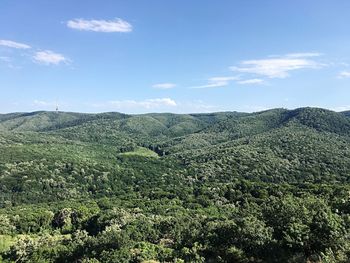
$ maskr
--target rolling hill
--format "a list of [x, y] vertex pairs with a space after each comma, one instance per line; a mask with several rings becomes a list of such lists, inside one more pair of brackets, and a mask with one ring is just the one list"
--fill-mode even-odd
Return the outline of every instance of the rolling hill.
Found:
[[0, 240], [7, 240], [0, 248], [0, 257], [11, 262], [142, 262], [153, 259], [163, 262], [319, 262], [333, 257], [335, 262], [348, 262], [350, 253], [349, 195], [350, 189], [350, 119], [348, 113], [340, 113], [318, 108], [300, 108], [295, 110], [275, 109], [254, 113], [227, 112], [196, 114], [157, 113], [136, 115], [116, 113], [86, 114], [82, 113], [54, 112], [13, 113], [0, 115]]

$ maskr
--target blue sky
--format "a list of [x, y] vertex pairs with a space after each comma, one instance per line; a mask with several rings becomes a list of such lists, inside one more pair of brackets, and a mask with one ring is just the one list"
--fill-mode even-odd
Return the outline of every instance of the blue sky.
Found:
[[295, 0], [291, 1], [269, 0], [149, 0], [145, 1], [121, 0], [59, 0], [54, 1], [40, 0], [1, 0], [0, 5], [0, 112], [54, 110], [57, 101], [61, 110], [87, 112], [117, 111], [131, 113], [156, 112], [185, 112], [240, 111], [249, 112], [279, 107], [294, 108], [305, 106], [316, 106], [339, 111], [350, 109], [350, 0]]

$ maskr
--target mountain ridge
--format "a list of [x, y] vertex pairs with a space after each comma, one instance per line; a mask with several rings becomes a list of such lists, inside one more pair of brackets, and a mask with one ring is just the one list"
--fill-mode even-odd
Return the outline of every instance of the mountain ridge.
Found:
[[[325, 113], [340, 117], [341, 115], [349, 116], [350, 112], [344, 112], [340, 113], [325, 109], [308, 107], [304, 107], [291, 110], [280, 108], [271, 109], [252, 113], [248, 113], [232, 111], [205, 113], [177, 114], [175, 113], [156, 113], [134, 114], [127, 114], [116, 112], [90, 113], [68, 112], [40, 111], [30, 112], [14, 113], [0, 114], [0, 128], [11, 130], [23, 130], [23, 131], [36, 129], [36, 131], [49, 130], [54, 128], [53, 126], [60, 122], [59, 129], [66, 126], [73, 126], [87, 122], [102, 119], [110, 119], [110, 120], [122, 118], [126, 119], [131, 118], [142, 118], [151, 117], [158, 120], [165, 119], [165, 121], [178, 119], [197, 120], [207, 124], [212, 124], [222, 119], [230, 118], [249, 117], [272, 114], [280, 112], [286, 113], [286, 118], [294, 117], [306, 112], [313, 111], [313, 113]], [[41, 125], [38, 127], [29, 127], [31, 126], [35, 126], [36, 123]], [[48, 122], [47, 124], [43, 124], [42, 122]], [[40, 119], [44, 117], [47, 119]], [[181, 121], [177, 121], [178, 124]]]

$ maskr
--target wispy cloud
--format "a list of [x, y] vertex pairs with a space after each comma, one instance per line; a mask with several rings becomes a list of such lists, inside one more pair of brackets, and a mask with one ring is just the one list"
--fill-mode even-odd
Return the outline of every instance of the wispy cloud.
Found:
[[157, 98], [153, 99], [149, 99], [137, 101], [138, 100], [120, 100], [110, 101], [106, 103], [98, 104], [94, 104], [95, 107], [100, 108], [106, 108], [118, 110], [129, 111], [135, 111], [133, 110], [139, 111], [143, 109], [144, 110], [152, 110], [165, 107], [167, 108], [169, 107], [173, 107], [177, 106], [177, 105], [176, 101], [170, 98]]
[[41, 64], [50, 65], [57, 65], [61, 63], [68, 63], [70, 60], [61, 54], [57, 53], [54, 52], [49, 50], [45, 50], [45, 51], [37, 51], [33, 57], [34, 61]]
[[213, 88], [228, 86], [229, 85], [231, 81], [240, 79], [236, 76], [231, 76], [229, 77], [215, 77], [208, 79], [208, 83], [204, 85], [196, 86], [191, 87], [191, 88], [196, 89]]
[[[68, 63], [70, 60], [61, 54], [48, 50], [44, 50], [42, 51], [36, 51], [30, 55], [27, 53], [23, 51], [21, 55], [24, 57], [31, 56], [33, 61], [37, 63], [48, 65], [57, 65], [61, 63]], [[0, 40], [0, 46], [5, 46], [10, 48], [19, 49], [31, 49], [32, 47], [26, 44], [20, 43], [14, 41], [8, 40]], [[12, 68], [19, 68], [17, 67], [12, 65], [11, 61], [12, 63], [13, 58], [7, 57], [0, 57], [0, 60], [7, 63], [8, 66]]]
[[313, 69], [322, 67], [323, 65], [312, 59], [309, 57], [315, 57], [321, 55], [318, 53], [292, 53], [287, 55], [275, 58], [271, 58], [254, 60], [250, 60], [242, 61], [238, 66], [234, 66], [230, 67], [231, 70], [236, 72], [253, 74], [269, 78], [284, 78], [288, 77], [290, 72], [293, 71], [303, 69]]
[[72, 106], [74, 106], [66, 102], [62, 101], [58, 101], [37, 99], [37, 100], [32, 101], [30, 105], [27, 106], [31, 109], [29, 110], [43, 110], [54, 111], [57, 109], [65, 111], [66, 110], [73, 110]]
[[176, 87], [177, 85], [173, 83], [157, 83], [159, 84], [155, 84], [151, 87], [158, 89], [171, 89]]
[[201, 100], [195, 100], [193, 101], [189, 101], [179, 102], [176, 111], [178, 113], [201, 113], [205, 112], [207, 113], [212, 112], [223, 111], [223, 108], [214, 105], [208, 104], [205, 102]]
[[224, 77], [215, 77], [208, 79], [207, 84], [195, 86], [189, 88], [196, 89], [215, 88], [228, 86], [234, 80], [236, 84], [243, 85], [263, 84], [268, 82], [266, 79], [279, 78], [285, 78], [289, 76], [291, 71], [306, 69], [315, 69], [330, 65], [318, 62], [315, 58], [323, 55], [322, 53], [314, 52], [306, 52], [302, 53], [289, 53], [282, 56], [271, 55], [265, 59], [247, 60], [241, 61], [238, 65], [229, 67], [230, 71], [239, 72], [240, 74], [236, 76]]
[[338, 78], [350, 78], [350, 71], [343, 71], [338, 74]]
[[263, 79], [253, 78], [255, 79], [250, 79], [238, 81], [237, 83], [243, 85], [257, 84], [261, 84], [265, 82], [264, 81]]
[[41, 100], [34, 100], [32, 104], [33, 106], [42, 107], [52, 107], [56, 106], [56, 103], [54, 102], [45, 101]]
[[331, 108], [330, 109], [337, 112], [349, 111], [350, 109], [350, 105], [342, 105], [344, 106], [339, 106]]
[[9, 40], [0, 40], [0, 44], [1, 46], [5, 46], [10, 48], [21, 49], [30, 49], [31, 47], [29, 45], [13, 41]]
[[188, 113], [221, 111], [224, 110], [220, 107], [209, 104], [201, 100], [183, 101], [176, 101], [170, 98], [154, 98], [156, 99], [134, 100], [120, 100], [104, 102], [97, 103], [93, 103], [85, 104], [90, 108], [94, 108], [96, 112], [107, 111], [119, 111], [129, 113], [136, 113], [159, 112]]
[[132, 30], [132, 25], [126, 21], [119, 18], [117, 18], [113, 20], [93, 20], [77, 19], [69, 20], [66, 25], [70, 28], [85, 31], [103, 32], [107, 33], [114, 32], [131, 32]]
[[305, 53], [291, 53], [286, 55], [286, 57], [297, 58], [301, 58], [314, 57], [318, 57], [323, 55], [322, 53], [314, 52], [307, 52]]
[[258, 112], [263, 111], [274, 108], [278, 108], [275, 106], [271, 106], [255, 105], [245, 105], [243, 106], [242, 106], [240, 111], [247, 112]]
[[9, 57], [4, 56], [0, 56], [0, 60], [4, 62], [11, 62], [11, 58]]
[[13, 64], [13, 59], [10, 57], [4, 56], [0, 56], [0, 62], [4, 63], [8, 68], [15, 69], [19, 69], [22, 68]]

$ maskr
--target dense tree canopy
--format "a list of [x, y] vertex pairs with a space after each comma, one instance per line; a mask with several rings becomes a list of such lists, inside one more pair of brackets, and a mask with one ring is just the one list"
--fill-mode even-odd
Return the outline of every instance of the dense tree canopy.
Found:
[[0, 261], [9, 262], [350, 262], [350, 119], [347, 114], [312, 108], [292, 110], [279, 109], [250, 114], [231, 112], [187, 115], [167, 114], [128, 115], [117, 113], [89, 114], [42, 112], [5, 114], [0, 116]]

